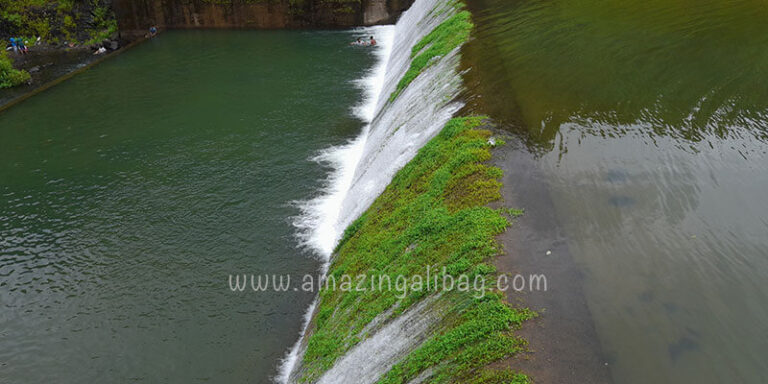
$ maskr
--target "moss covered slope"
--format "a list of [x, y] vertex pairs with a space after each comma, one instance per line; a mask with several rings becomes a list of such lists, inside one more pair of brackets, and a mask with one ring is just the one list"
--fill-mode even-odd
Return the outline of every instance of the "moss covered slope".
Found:
[[[312, 383], [353, 347], [377, 330], [375, 325], [396, 317], [427, 297], [438, 295], [439, 313], [434, 333], [402, 359], [380, 378], [379, 383], [406, 383], [418, 377], [433, 383], [528, 383], [528, 377], [508, 369], [490, 369], [489, 364], [511, 356], [525, 348], [525, 341], [515, 336], [514, 330], [534, 315], [529, 309], [512, 307], [504, 300], [505, 294], [496, 290], [497, 275], [494, 261], [501, 251], [495, 237], [505, 230], [519, 210], [492, 209], [487, 204], [500, 198], [502, 170], [487, 165], [494, 143], [490, 131], [482, 129], [483, 117], [454, 118], [395, 176], [390, 184], [365, 213], [347, 229], [335, 252], [328, 274], [328, 280], [336, 282], [350, 276], [365, 276], [367, 282], [380, 282], [362, 290], [322, 289], [314, 320], [314, 328], [308, 337], [304, 360], [304, 381]], [[467, 41], [473, 27], [469, 11], [457, 11], [412, 47], [410, 67], [390, 97], [390, 103], [426, 69]], [[483, 281], [483, 288], [442, 290], [443, 286], [424, 288], [428, 266], [441, 282], [446, 275], [456, 280]], [[395, 289], [382, 289], [380, 281], [407, 281]], [[456, 8], [462, 7], [462, 3], [454, 2]]]
[[437, 59], [449, 53], [467, 41], [473, 26], [470, 13], [466, 10], [458, 13], [452, 16], [437, 27], [412, 48], [411, 56], [412, 60], [409, 69], [399, 82], [396, 89], [390, 96], [390, 101], [392, 101], [417, 77]]
[[[494, 237], [505, 230], [510, 221], [501, 211], [488, 208], [486, 204], [499, 198], [501, 170], [484, 164], [490, 157], [490, 131], [479, 129], [482, 117], [452, 119], [437, 137], [428, 143], [408, 165], [398, 172], [389, 186], [364, 215], [349, 227], [337, 249], [328, 277], [339, 280], [345, 275], [366, 275], [373, 279], [386, 276], [393, 281], [404, 275], [411, 283], [416, 275], [423, 276], [427, 266], [457, 278], [463, 274], [472, 281], [481, 276], [486, 282], [495, 282], [494, 259], [500, 251]], [[512, 308], [504, 302], [502, 293], [494, 292], [490, 283], [486, 292], [458, 291], [444, 292], [440, 299], [450, 308], [448, 316], [439, 322], [440, 331], [405, 358], [381, 379], [381, 383], [405, 383], [427, 368], [434, 368], [431, 382], [490, 382], [501, 377], [525, 382], [527, 377], [507, 371], [492, 371], [482, 369], [489, 363], [511, 355], [523, 348], [525, 343], [511, 332], [532, 315], [528, 310]], [[308, 368], [305, 380], [315, 379], [361, 339], [360, 332], [377, 316], [395, 306], [394, 317], [433, 292], [422, 288], [410, 291], [390, 290], [343, 291], [326, 289], [322, 291], [313, 334], [309, 338], [304, 362]]]

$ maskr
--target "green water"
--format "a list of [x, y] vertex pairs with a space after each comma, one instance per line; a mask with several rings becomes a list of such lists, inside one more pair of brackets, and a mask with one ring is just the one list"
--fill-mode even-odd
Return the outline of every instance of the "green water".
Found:
[[[768, 289], [764, 283], [768, 270], [768, 161], [768, 5], [765, 1], [595, 0], [469, 0], [477, 27], [474, 39], [465, 50], [470, 111], [489, 114], [527, 144], [536, 168], [523, 170], [544, 182], [546, 189], [520, 199], [534, 205], [545, 195], [551, 198], [556, 220], [548, 225], [564, 228], [562, 238], [538, 239], [549, 248], [527, 250], [536, 256], [563, 243], [575, 260], [576, 273], [584, 276], [584, 290], [604, 354], [615, 383], [761, 383], [766, 381], [768, 346]], [[558, 308], [550, 308], [544, 316], [558, 316]], [[536, 210], [526, 210], [526, 215], [537, 216]]]
[[320, 149], [344, 142], [358, 133], [362, 123], [349, 115], [362, 93], [349, 81], [361, 77], [374, 60], [368, 51], [349, 48], [350, 32], [282, 32], [209, 31], [166, 33], [0, 114], [0, 383], [164, 382], [268, 382], [280, 358], [296, 339], [312, 293], [230, 293], [227, 278], [236, 273], [314, 274], [319, 263], [297, 248], [289, 218], [299, 212], [292, 202], [316, 195], [326, 171], [308, 159]]
[[[756, 136], [766, 139], [765, 110], [768, 105], [768, 88], [762, 83], [768, 76], [768, 7], [764, 0], [710, 0], [697, 2], [677, 0], [628, 1], [624, 0], [523, 1], [471, 0], [470, 4], [478, 21], [477, 40], [471, 47], [472, 64], [479, 69], [470, 81], [490, 96], [477, 101], [501, 119], [525, 130], [534, 143], [546, 146], [551, 144], [562, 123], [577, 121], [599, 132], [603, 123], [614, 127], [643, 122], [642, 135], [670, 135], [699, 140], [710, 134], [725, 137], [734, 125], [752, 129]], [[623, 129], [609, 129], [614, 134], [623, 134]]]

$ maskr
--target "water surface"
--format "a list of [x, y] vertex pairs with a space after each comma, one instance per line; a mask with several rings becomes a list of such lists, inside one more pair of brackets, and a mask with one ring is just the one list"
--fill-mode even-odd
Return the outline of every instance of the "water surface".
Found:
[[299, 335], [303, 313], [314, 295], [296, 292], [232, 294], [226, 278], [234, 273], [315, 273], [319, 263], [297, 249], [290, 217], [299, 213], [292, 201], [308, 199], [317, 192], [326, 171], [308, 159], [320, 149], [340, 144], [358, 133], [362, 125], [348, 110], [359, 101], [362, 92], [350, 81], [361, 77], [374, 60], [369, 51], [349, 48], [352, 32], [321, 32], [191, 31], [168, 33], [101, 64], [0, 114], [0, 382], [27, 383], [59, 382], [64, 383], [111, 382], [188, 383], [192, 382], [265, 383], [275, 373], [278, 360]]
[[536, 170], [546, 180], [558, 222], [566, 232], [567, 245], [579, 271], [585, 275], [584, 289], [600, 341], [616, 383], [680, 382], [711, 383], [729, 382], [760, 383], [766, 381], [768, 345], [768, 290], [764, 283], [768, 270], [768, 170], [766, 136], [768, 132], [768, 9], [764, 1], [604, 1], [470, 0], [477, 27], [475, 38], [465, 50], [471, 110], [489, 114], [523, 140], [536, 156]]

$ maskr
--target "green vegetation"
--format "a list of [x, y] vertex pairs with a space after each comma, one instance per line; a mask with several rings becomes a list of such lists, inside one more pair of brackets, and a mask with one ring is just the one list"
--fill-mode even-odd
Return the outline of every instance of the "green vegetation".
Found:
[[[489, 364], [516, 354], [526, 348], [526, 342], [514, 335], [514, 330], [535, 314], [526, 309], [514, 308], [504, 301], [504, 294], [495, 290], [496, 272], [493, 262], [501, 250], [494, 237], [503, 232], [513, 219], [523, 214], [523, 210], [506, 208], [495, 211], [486, 205], [500, 198], [502, 170], [486, 165], [494, 144], [489, 131], [480, 129], [483, 117], [451, 119], [439, 135], [422, 148], [414, 159], [395, 175], [391, 183], [366, 212], [347, 229], [335, 252], [328, 274], [328, 281], [343, 281], [344, 276], [365, 276], [370, 281], [395, 281], [402, 276], [412, 285], [425, 279], [428, 265], [441, 282], [445, 275], [458, 280], [461, 275], [486, 282], [483, 292], [454, 290], [442, 292], [434, 305], [437, 313], [445, 313], [438, 323], [438, 331], [404, 358], [380, 379], [381, 384], [407, 383], [429, 368], [431, 383], [530, 383], [529, 377], [508, 369], [487, 369]], [[435, 293], [418, 284], [417, 288], [389, 290], [384, 289], [348, 290], [323, 289], [304, 357], [305, 370], [303, 380], [314, 381], [351, 348], [367, 336], [374, 318], [378, 323], [401, 314], [416, 303]], [[391, 102], [424, 70], [467, 40], [472, 27], [469, 11], [461, 11], [450, 17], [427, 35], [412, 50], [410, 67], [390, 97]]]
[[[483, 372], [482, 368], [491, 363], [524, 350], [527, 342], [513, 335], [512, 329], [519, 326], [521, 322], [534, 316], [529, 310], [511, 308], [502, 300], [503, 293], [494, 293], [483, 299], [467, 299], [453, 309], [462, 311], [457, 320], [449, 321], [459, 323], [451, 329], [433, 337], [399, 363], [378, 382], [384, 384], [407, 383], [416, 377], [419, 373], [428, 368], [437, 367], [430, 379], [431, 383], [467, 382], [472, 381], [480, 383], [488, 382], [492, 377], [507, 376], [517, 376], [521, 381], [528, 377], [508, 370], [497, 371], [495, 375], [491, 375], [489, 371]], [[480, 379], [487, 375], [485, 382]]]
[[390, 96], [390, 101], [394, 101], [404, 89], [420, 74], [433, 63], [435, 58], [441, 57], [449, 53], [467, 40], [473, 27], [471, 20], [471, 14], [467, 11], [461, 11], [443, 22], [413, 47], [411, 55], [412, 59], [410, 67], [398, 84], [396, 89]]
[[5, 51], [0, 51], [0, 89], [13, 87], [27, 82], [30, 78], [30, 74], [23, 70], [14, 69], [11, 61]]
[[481, 371], [474, 377], [466, 381], [467, 384], [529, 384], [532, 382], [528, 376], [508, 370], [499, 370], [485, 369]]
[[34, 42], [38, 36], [44, 41], [51, 43], [64, 43], [62, 42], [93, 44], [108, 38], [117, 31], [117, 22], [107, 0], [87, 0], [83, 1], [67, 0], [0, 0], [0, 29], [5, 34], [17, 37], [24, 37], [27, 41]]
[[[453, 276], [468, 275], [473, 282], [476, 277], [495, 282], [496, 270], [492, 263], [501, 250], [495, 239], [509, 224], [502, 211], [489, 208], [486, 204], [500, 198], [500, 169], [483, 164], [490, 159], [490, 131], [479, 129], [483, 117], [452, 119], [437, 136], [421, 149], [415, 158], [396, 174], [389, 186], [364, 214], [348, 228], [336, 250], [328, 275], [329, 280], [341, 280], [343, 275], [352, 276], [364, 275], [385, 280], [405, 276], [412, 282], [414, 276], [423, 276], [428, 265], [437, 273]], [[432, 382], [461, 382], [492, 383], [512, 378], [518, 383], [526, 383], [526, 377], [507, 370], [491, 371], [482, 368], [490, 363], [511, 355], [525, 348], [525, 342], [514, 336], [513, 330], [534, 314], [528, 310], [511, 308], [489, 283], [482, 295], [455, 290], [443, 293], [438, 302], [448, 313], [439, 323], [440, 331], [405, 358], [381, 379], [380, 383], [405, 383], [427, 368], [433, 368]], [[434, 292], [418, 289], [403, 292], [387, 290], [349, 291], [322, 289], [313, 333], [309, 336], [304, 362], [307, 369], [304, 380], [312, 380], [331, 367], [336, 360], [367, 335], [363, 332], [373, 319], [394, 307], [390, 316], [396, 316]]]
[[508, 208], [504, 210], [508, 215], [514, 218], [520, 217], [524, 215], [524, 213], [525, 213], [523, 209], [512, 208]]

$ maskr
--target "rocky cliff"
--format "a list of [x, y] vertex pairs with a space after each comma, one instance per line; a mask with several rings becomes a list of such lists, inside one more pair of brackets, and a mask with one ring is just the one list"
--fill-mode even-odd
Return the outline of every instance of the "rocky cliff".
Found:
[[409, 7], [413, 0], [114, 0], [113, 7], [117, 17], [122, 38], [129, 40], [144, 35], [151, 25], [169, 29], [178, 28], [243, 28], [266, 29], [297, 28], [342, 28], [355, 26], [380, 24], [393, 22], [403, 11]]

